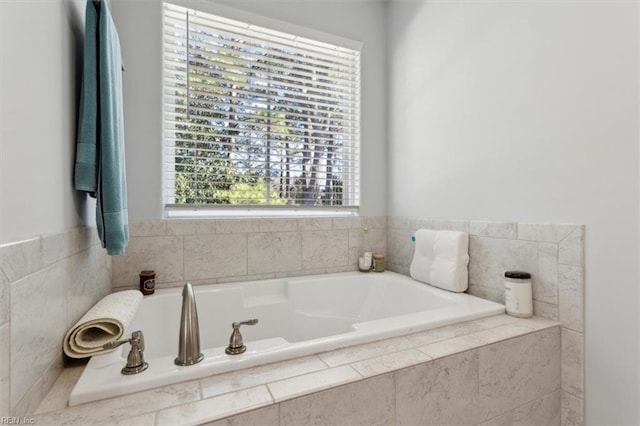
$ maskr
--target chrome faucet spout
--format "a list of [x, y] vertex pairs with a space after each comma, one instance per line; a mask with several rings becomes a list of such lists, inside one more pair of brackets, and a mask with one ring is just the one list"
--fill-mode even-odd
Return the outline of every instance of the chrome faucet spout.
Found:
[[191, 283], [187, 283], [183, 288], [182, 295], [183, 299], [182, 304], [182, 309], [179, 336], [178, 355], [174, 361], [176, 365], [185, 366], [196, 364], [201, 361], [204, 357], [200, 350], [200, 338], [198, 318], [195, 296]]

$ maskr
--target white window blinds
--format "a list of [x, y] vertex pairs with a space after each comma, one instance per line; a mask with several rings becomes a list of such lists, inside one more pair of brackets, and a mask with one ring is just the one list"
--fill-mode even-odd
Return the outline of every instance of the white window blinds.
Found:
[[353, 208], [359, 206], [360, 84], [360, 52], [165, 3], [164, 8], [164, 194], [166, 206], [220, 206], [225, 205], [292, 208], [328, 206], [342, 208]]

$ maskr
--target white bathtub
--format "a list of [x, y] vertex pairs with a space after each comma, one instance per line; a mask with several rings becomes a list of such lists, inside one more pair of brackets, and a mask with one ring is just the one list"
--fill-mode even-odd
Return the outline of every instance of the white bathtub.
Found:
[[[204, 360], [195, 365], [183, 367], [173, 364], [178, 351], [179, 324], [182, 304], [181, 288], [160, 290], [151, 296], [146, 296], [128, 332], [143, 330], [146, 344], [145, 357], [150, 367], [142, 373], [126, 377], [119, 372], [125, 363], [129, 345], [108, 354], [92, 357], [70, 395], [69, 406], [247, 367], [293, 358], [420, 331], [504, 312], [505, 306], [465, 294], [450, 293], [413, 280], [408, 277], [390, 272], [370, 273], [342, 273], [194, 287], [199, 317], [201, 344]], [[240, 355], [228, 355], [223, 351], [229, 342], [232, 322], [258, 317], [259, 324], [241, 328], [247, 351]]]

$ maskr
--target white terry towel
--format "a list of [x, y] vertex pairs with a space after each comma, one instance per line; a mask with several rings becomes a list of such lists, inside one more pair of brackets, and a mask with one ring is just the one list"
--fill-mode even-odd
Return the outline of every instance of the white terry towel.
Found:
[[134, 317], [142, 300], [142, 293], [136, 290], [128, 290], [109, 294], [93, 306], [67, 333], [63, 342], [64, 353], [71, 358], [83, 358], [112, 351], [113, 349], [106, 350], [101, 347], [106, 343], [118, 340], [123, 334]]
[[464, 292], [468, 287], [468, 270], [469, 254], [468, 256], [469, 237], [467, 233], [455, 231], [441, 231], [421, 229], [415, 232], [415, 247], [414, 256], [410, 268], [410, 275], [415, 279], [443, 289], [455, 292]]

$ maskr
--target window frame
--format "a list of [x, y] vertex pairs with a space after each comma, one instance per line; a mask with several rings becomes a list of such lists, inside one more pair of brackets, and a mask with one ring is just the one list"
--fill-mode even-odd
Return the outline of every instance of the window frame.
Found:
[[[166, 178], [168, 173], [164, 159], [167, 155], [165, 120], [165, 114], [163, 110], [163, 137], [162, 148], [163, 152], [162, 183], [163, 196], [162, 201], [164, 217], [169, 218], [237, 217], [248, 217], [345, 216], [354, 216], [358, 214], [361, 202], [362, 168], [362, 143], [362, 117], [362, 81], [361, 58], [363, 43], [335, 35], [323, 32], [224, 6], [198, 3], [196, 11], [213, 14], [220, 17], [242, 22], [280, 32], [288, 33], [293, 35], [358, 51], [357, 72], [358, 81], [357, 98], [357, 137], [355, 144], [357, 150], [355, 163], [356, 177], [354, 183], [357, 187], [357, 204], [345, 206], [327, 205], [312, 206], [306, 205], [287, 205], [283, 206], [269, 205], [234, 204], [168, 204]], [[166, 3], [189, 9], [196, 10], [191, 2], [179, 0], [163, 1], [162, 27], [164, 32], [165, 7]], [[164, 75], [165, 71], [164, 34], [162, 41], [163, 51], [163, 109], [165, 106], [165, 91]]]

